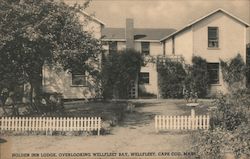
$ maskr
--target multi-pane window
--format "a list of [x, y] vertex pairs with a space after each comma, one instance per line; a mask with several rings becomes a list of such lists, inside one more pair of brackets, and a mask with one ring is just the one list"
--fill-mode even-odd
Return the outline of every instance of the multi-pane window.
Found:
[[82, 73], [72, 73], [72, 86], [87, 86], [87, 77], [85, 73], [86, 72]]
[[139, 77], [139, 83], [142, 84], [149, 84], [149, 73], [147, 72], [140, 72]]
[[145, 55], [149, 55], [150, 53], [150, 43], [148, 42], [141, 42], [141, 53]]
[[109, 42], [109, 53], [116, 53], [118, 49], [117, 48], [117, 42], [115, 41], [111, 41], [113, 42]]
[[211, 48], [218, 48], [219, 46], [219, 32], [218, 27], [208, 27], [208, 47]]
[[219, 84], [219, 63], [207, 63], [207, 67], [209, 79], [209, 84]]

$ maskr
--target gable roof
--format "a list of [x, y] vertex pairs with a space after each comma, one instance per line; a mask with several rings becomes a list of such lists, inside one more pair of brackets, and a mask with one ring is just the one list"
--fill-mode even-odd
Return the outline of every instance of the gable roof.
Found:
[[[160, 39], [165, 38], [163, 37], [167, 36], [176, 31], [175, 29], [170, 28], [166, 29], [158, 28], [134, 28], [134, 40], [137, 41], [151, 41], [160, 42]], [[103, 39], [101, 40], [108, 41], [126, 41], [125, 32], [125, 28], [103, 28], [102, 33]]]
[[220, 8], [216, 10], [215, 10], [208, 14], [188, 24], [179, 30], [178, 30], [175, 32], [167, 36], [166, 36], [159, 41], [164, 41], [175, 35], [184, 30], [203, 20], [218, 12], [221, 12], [227, 15], [232, 18], [241, 23], [247, 27], [249, 27], [250, 25], [250, 24], [249, 24], [241, 19], [226, 11]]
[[93, 16], [82, 10], [79, 12], [85, 15], [90, 18], [90, 19], [95, 21], [101, 24], [102, 25], [106, 25], [106, 24], [97, 18]]

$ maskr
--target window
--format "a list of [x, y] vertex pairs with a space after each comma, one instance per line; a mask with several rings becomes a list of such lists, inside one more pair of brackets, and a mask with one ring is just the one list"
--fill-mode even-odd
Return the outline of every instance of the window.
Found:
[[116, 53], [118, 49], [117, 48], [117, 42], [115, 41], [111, 41], [113, 42], [109, 42], [109, 53]]
[[150, 43], [148, 42], [141, 42], [141, 53], [145, 55], [149, 55], [150, 53]]
[[209, 79], [209, 84], [219, 84], [219, 63], [208, 63], [207, 66], [208, 73]]
[[208, 27], [208, 47], [211, 48], [218, 48], [219, 46], [219, 40], [218, 27]]
[[139, 75], [139, 83], [142, 84], [149, 84], [149, 73], [147, 72], [141, 72]]
[[85, 73], [72, 73], [72, 86], [87, 86], [87, 75], [86, 77]]

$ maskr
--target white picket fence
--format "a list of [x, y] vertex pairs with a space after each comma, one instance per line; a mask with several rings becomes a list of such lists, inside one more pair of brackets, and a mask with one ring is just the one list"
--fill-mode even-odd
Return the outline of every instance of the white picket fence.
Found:
[[47, 132], [58, 131], [87, 131], [85, 132], [93, 131], [97, 131], [98, 135], [100, 135], [101, 123], [101, 118], [99, 117], [1, 117], [0, 120], [0, 131], [8, 130], [9, 131], [43, 131]]
[[159, 115], [155, 116], [155, 128], [156, 132], [163, 130], [190, 130], [205, 129], [209, 129], [209, 115], [205, 115], [193, 116], [194, 115], [188, 116], [164, 116]]

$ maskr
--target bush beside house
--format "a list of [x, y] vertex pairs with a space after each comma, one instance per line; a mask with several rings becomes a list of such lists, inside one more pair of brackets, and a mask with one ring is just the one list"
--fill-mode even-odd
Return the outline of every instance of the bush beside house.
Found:
[[228, 61], [226, 61], [220, 60], [222, 71], [223, 79], [226, 83], [228, 86], [229, 91], [231, 91], [231, 92], [238, 89], [239, 87], [244, 88], [246, 87], [246, 80], [247, 66], [244, 61], [240, 54], [239, 53], [236, 57]]
[[199, 98], [203, 98], [207, 96], [209, 84], [209, 80], [207, 66], [207, 61], [201, 57], [195, 56], [192, 58], [192, 62], [191, 71], [189, 74], [189, 75], [191, 79], [189, 84], [189, 88], [187, 88], [193, 92], [196, 92]]
[[206, 132], [200, 132], [195, 136], [196, 144], [195, 149], [198, 155], [202, 158], [212, 158], [217, 159], [224, 158], [224, 156], [228, 154], [232, 154], [237, 158], [250, 158], [250, 121], [250, 112], [249, 110], [250, 96], [247, 89], [244, 87], [238, 87], [244, 85], [245, 81], [246, 70], [246, 66], [242, 58], [238, 54], [236, 57], [227, 62], [221, 61], [223, 78], [228, 85], [229, 93], [227, 94], [221, 94], [214, 102], [216, 109], [210, 112], [211, 119], [210, 122], [210, 129]]
[[186, 65], [180, 62], [171, 60], [172, 59], [166, 59], [165, 63], [158, 64], [159, 82], [159, 86], [161, 94], [163, 98], [181, 98], [186, 95], [184, 95], [184, 91], [189, 95], [187, 96], [192, 96], [192, 94], [197, 94], [198, 98], [203, 98], [207, 96], [208, 84], [208, 77], [207, 64], [206, 60], [200, 57], [194, 56], [192, 60], [192, 65]]
[[161, 94], [162, 97], [165, 98], [182, 98], [183, 94], [183, 87], [184, 81], [186, 77], [186, 73], [182, 63], [175, 61], [169, 60], [171, 59], [166, 59], [164, 63], [158, 64], [157, 69], [157, 70], [159, 74], [159, 87]]
[[140, 53], [132, 49], [127, 49], [129, 50], [122, 50], [117, 52], [111, 53], [110, 52], [107, 56], [103, 55], [102, 64], [102, 79], [103, 95], [104, 99], [119, 98], [128, 98], [128, 94], [130, 87], [131, 82], [135, 82], [140, 71], [141, 66], [142, 62], [142, 58]]

